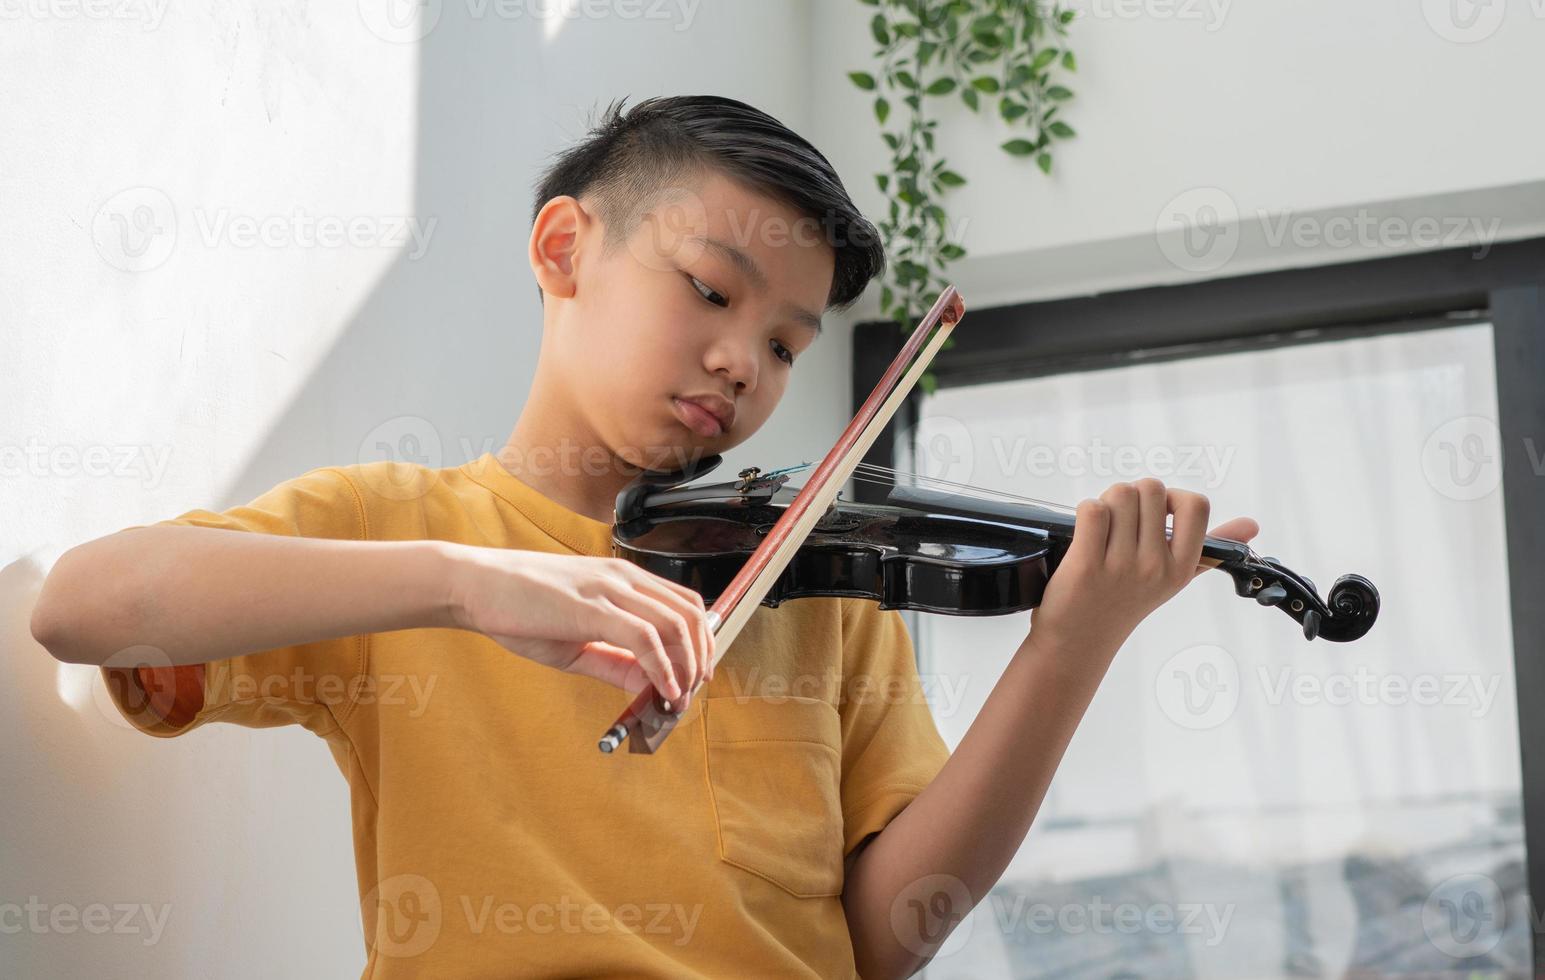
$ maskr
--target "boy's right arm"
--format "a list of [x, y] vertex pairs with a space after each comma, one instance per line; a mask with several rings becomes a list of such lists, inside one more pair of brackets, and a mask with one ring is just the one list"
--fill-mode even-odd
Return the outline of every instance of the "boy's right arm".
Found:
[[528, 659], [635, 691], [652, 682], [666, 697], [678, 697], [711, 662], [712, 641], [697, 594], [620, 560], [480, 547], [436, 540], [362, 541], [243, 532], [209, 527], [155, 525], [128, 529], [75, 547], [61, 557], [45, 581], [30, 621], [33, 636], [59, 660], [99, 666], [128, 647], [151, 646], [171, 664], [194, 664], [342, 636], [414, 628], [462, 628], [480, 632]]

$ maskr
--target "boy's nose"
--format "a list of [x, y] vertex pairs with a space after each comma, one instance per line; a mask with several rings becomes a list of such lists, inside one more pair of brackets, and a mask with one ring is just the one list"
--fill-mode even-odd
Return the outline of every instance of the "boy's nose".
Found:
[[725, 342], [714, 344], [707, 353], [706, 366], [710, 372], [732, 382], [737, 393], [754, 390], [756, 384], [758, 372], [757, 360], [753, 352], [744, 345]]

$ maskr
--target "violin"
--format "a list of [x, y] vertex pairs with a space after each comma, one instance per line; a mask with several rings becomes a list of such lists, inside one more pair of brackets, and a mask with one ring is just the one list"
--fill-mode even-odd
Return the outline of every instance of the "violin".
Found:
[[[614, 554], [695, 590], [711, 605], [705, 616], [715, 640], [715, 662], [722, 658], [756, 608], [806, 596], [850, 596], [877, 600], [882, 606], [958, 615], [999, 615], [1034, 608], [1071, 543], [1075, 512], [1055, 504], [936, 481], [893, 486], [882, 506], [838, 501], [840, 487], [850, 478], [891, 480], [893, 471], [859, 462], [966, 312], [956, 287], [948, 285], [914, 331], [834, 445], [795, 493], [787, 484], [791, 470], [743, 469], [736, 481], [698, 486], [690, 482], [720, 464], [714, 455], [672, 472], [644, 471], [618, 494], [613, 534]], [[1283, 610], [1301, 626], [1305, 637], [1344, 642], [1366, 635], [1378, 614], [1379, 594], [1362, 575], [1342, 575], [1322, 600], [1312, 582], [1271, 558], [1260, 558], [1245, 543], [1208, 536], [1204, 542], [1201, 562], [1230, 572], [1238, 594]], [[601, 752], [611, 753], [626, 740], [632, 753], [652, 753], [673, 729], [692, 693], [674, 704], [648, 685], [597, 742]]]
[[[1035, 608], [1072, 541], [1075, 510], [1022, 497], [894, 485], [884, 505], [834, 502], [820, 515], [801, 547], [761, 600], [773, 608], [788, 599], [815, 596], [857, 597], [878, 601], [880, 607], [967, 616], [1004, 615]], [[742, 470], [737, 481], [687, 486], [688, 480], [714, 469], [722, 459], [711, 455], [687, 471], [643, 474], [617, 496], [613, 554], [698, 592], [709, 605], [719, 598], [792, 501], [789, 469], [764, 474], [757, 468]], [[1209, 536], [1203, 542], [1203, 563], [1229, 572], [1238, 595], [1281, 610], [1301, 625], [1304, 638], [1346, 642], [1363, 637], [1371, 629], [1379, 609], [1379, 593], [1368, 579], [1355, 573], [1341, 576], [1322, 600], [1312, 581], [1240, 542]], [[860, 465], [858, 479], [886, 483], [894, 471]]]

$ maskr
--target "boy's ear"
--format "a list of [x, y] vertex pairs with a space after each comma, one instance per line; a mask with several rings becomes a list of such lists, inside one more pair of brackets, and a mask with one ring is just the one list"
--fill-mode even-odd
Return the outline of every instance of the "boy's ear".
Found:
[[540, 210], [534, 223], [529, 244], [529, 261], [535, 278], [545, 295], [567, 298], [574, 294], [577, 283], [575, 266], [580, 245], [589, 229], [598, 227], [576, 198], [564, 195], [552, 198]]

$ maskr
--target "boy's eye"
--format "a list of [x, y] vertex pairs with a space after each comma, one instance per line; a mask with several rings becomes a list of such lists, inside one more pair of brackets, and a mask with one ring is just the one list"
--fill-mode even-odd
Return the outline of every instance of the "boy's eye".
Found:
[[717, 306], [726, 307], [728, 302], [725, 298], [693, 276], [688, 275], [687, 279], [705, 300]]
[[794, 356], [792, 351], [780, 342], [773, 339], [770, 343], [776, 356], [781, 360], [790, 365], [794, 362]]

